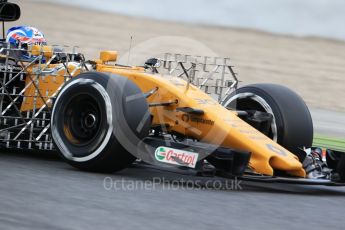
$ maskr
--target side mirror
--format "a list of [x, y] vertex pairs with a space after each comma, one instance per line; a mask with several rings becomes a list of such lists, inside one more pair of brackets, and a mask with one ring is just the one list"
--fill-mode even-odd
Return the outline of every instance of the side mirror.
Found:
[[161, 61], [159, 59], [155, 58], [152, 58], [148, 59], [145, 63], [145, 65], [150, 67], [159, 68], [161, 65]]
[[21, 14], [21, 12], [20, 8], [17, 4], [11, 3], [6, 2], [8, 1], [2, 1], [0, 0], [0, 21], [15, 21], [19, 19]]

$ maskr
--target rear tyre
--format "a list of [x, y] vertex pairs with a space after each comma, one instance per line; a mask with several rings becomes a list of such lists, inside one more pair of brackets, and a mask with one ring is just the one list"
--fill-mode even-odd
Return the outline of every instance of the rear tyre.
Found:
[[65, 160], [74, 167], [87, 171], [108, 172], [118, 171], [125, 168], [131, 164], [136, 158], [131, 154], [131, 150], [136, 148], [142, 138], [147, 137], [150, 126], [150, 121], [147, 115], [149, 112], [146, 100], [139, 88], [134, 83], [123, 77], [95, 72], [88, 72], [79, 75], [66, 83], [58, 95], [53, 108], [51, 122], [51, 130], [53, 140], [58, 151]]
[[274, 116], [273, 117], [268, 136], [275, 141], [299, 157], [301, 161], [304, 159], [305, 155], [301, 148], [306, 147], [311, 147], [313, 139], [313, 125], [311, 116], [309, 110], [301, 97], [291, 90], [284, 86], [272, 84], [254, 84], [240, 88], [226, 98], [223, 104], [226, 107], [230, 109], [241, 110], [254, 110], [268, 113]]

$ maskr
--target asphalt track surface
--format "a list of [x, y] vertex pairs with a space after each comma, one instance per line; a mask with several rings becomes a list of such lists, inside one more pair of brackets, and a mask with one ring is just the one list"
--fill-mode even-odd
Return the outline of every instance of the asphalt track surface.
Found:
[[[183, 175], [154, 169], [144, 166], [134, 166], [119, 173], [113, 174], [99, 174], [82, 172], [74, 169], [54, 155], [26, 152], [17, 153], [0, 152], [0, 229], [81, 229], [85, 230], [90, 229], [182, 229], [290, 229], [344, 229], [345, 195], [345, 188], [337, 187], [310, 186], [240, 182], [232, 184], [222, 180]], [[178, 183], [182, 178], [185, 183]]]

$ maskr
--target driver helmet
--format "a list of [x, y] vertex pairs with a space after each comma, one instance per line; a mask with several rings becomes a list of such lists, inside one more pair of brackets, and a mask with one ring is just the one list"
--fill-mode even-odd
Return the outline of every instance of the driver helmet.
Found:
[[[29, 26], [16, 26], [11, 28], [7, 31], [7, 33], [6, 42], [10, 44], [11, 47], [18, 48], [20, 47], [26, 49], [31, 45], [47, 45], [46, 39], [44, 37], [43, 33], [38, 30], [37, 28]], [[29, 55], [28, 52], [23, 51], [19, 51], [20, 53], [17, 57], [24, 61], [28, 61], [32, 60], [36, 57], [35, 56]]]

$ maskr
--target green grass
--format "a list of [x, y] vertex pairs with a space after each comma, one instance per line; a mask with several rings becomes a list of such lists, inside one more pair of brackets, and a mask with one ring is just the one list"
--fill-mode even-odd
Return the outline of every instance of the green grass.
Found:
[[336, 150], [345, 151], [345, 139], [338, 138], [315, 134], [313, 144], [313, 146], [327, 148]]

